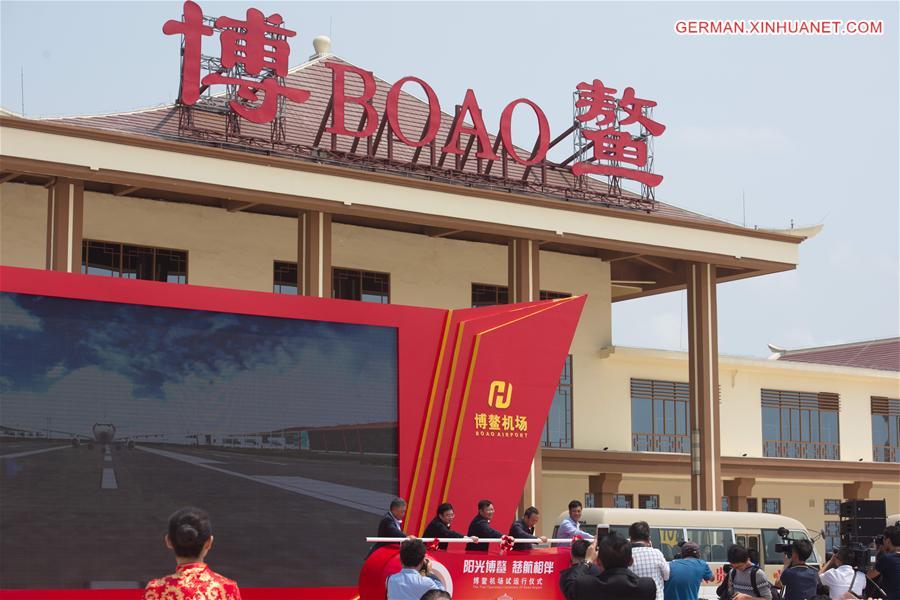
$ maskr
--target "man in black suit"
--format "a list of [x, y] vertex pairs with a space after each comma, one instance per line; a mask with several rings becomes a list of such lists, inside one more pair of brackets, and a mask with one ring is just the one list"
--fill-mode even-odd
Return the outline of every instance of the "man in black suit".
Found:
[[[407, 503], [404, 499], [397, 497], [392, 500], [390, 504], [389, 511], [383, 517], [379, 523], [377, 537], [389, 537], [404, 538], [409, 537], [402, 530], [402, 521], [405, 515], [407, 507]], [[379, 548], [389, 544], [384, 542], [374, 543], [369, 552], [370, 555]], [[398, 543], [403, 540], [401, 538]]]
[[523, 518], [517, 520], [511, 525], [509, 533], [510, 536], [517, 539], [527, 538], [537, 540], [533, 543], [516, 543], [513, 548], [515, 550], [529, 550], [537, 543], [546, 543], [547, 538], [543, 536], [534, 536], [535, 526], [539, 520], [539, 512], [536, 507], [532, 506], [527, 508], [524, 512]]
[[[436, 517], [430, 522], [425, 531], [423, 537], [428, 538], [465, 538], [463, 534], [453, 531], [450, 527], [455, 517], [455, 513], [453, 507], [450, 503], [443, 503], [438, 506]], [[438, 544], [441, 550], [448, 548], [448, 543], [444, 542]], [[478, 542], [477, 536], [473, 541]]]
[[[475, 538], [500, 538], [504, 535], [497, 530], [490, 527], [489, 523], [494, 514], [494, 508], [491, 501], [486, 499], [478, 501], [478, 513], [471, 522], [468, 531], [468, 536]], [[488, 551], [489, 543], [481, 543], [471, 542], [466, 545], [466, 550]]]
[[560, 572], [560, 586], [565, 596], [565, 591], [564, 583], [568, 578], [568, 574], [575, 568], [583, 565], [583, 573], [597, 577], [602, 573], [594, 561], [587, 561], [586, 556], [591, 543], [586, 540], [578, 538], [571, 543], [571, 566], [565, 569]]
[[[567, 600], [656, 600], [656, 585], [652, 579], [638, 576], [628, 568], [633, 562], [630, 542], [625, 538], [613, 533], [604, 538], [597, 549], [596, 541], [588, 547], [584, 563], [577, 564], [561, 573], [560, 586]], [[594, 562], [598, 555], [602, 573], [598, 575], [594, 574], [588, 563]]]

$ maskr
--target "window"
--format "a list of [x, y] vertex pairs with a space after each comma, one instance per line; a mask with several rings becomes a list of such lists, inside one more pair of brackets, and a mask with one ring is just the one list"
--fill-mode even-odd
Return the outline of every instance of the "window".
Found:
[[832, 393], [795, 392], [764, 389], [761, 391], [762, 399], [764, 456], [794, 458], [840, 460], [839, 431], [838, 427], [839, 395]]
[[[775, 551], [775, 545], [783, 543], [781, 538], [778, 534], [776, 529], [762, 529], [763, 543], [765, 552], [764, 559], [766, 565], [783, 565], [784, 555]], [[790, 540], [809, 539], [805, 532], [801, 531], [790, 531], [788, 538]], [[813, 553], [807, 561], [810, 564], [814, 564], [819, 561], [814, 549]]]
[[724, 512], [728, 512], [730, 509], [730, 502], [728, 497], [724, 495], [721, 499], [721, 510]]
[[561, 374], [558, 387], [554, 396], [542, 435], [541, 442], [541, 447], [572, 448], [572, 410], [573, 402], [572, 355], [567, 355]]
[[338, 268], [333, 268], [333, 284], [332, 297], [340, 299], [353, 300], [385, 304], [389, 303], [390, 274]]
[[639, 508], [646, 509], [659, 509], [659, 495], [639, 495]]
[[747, 504], [747, 512], [758, 512], [758, 498], [746, 498]]
[[617, 494], [613, 496], [613, 507], [618, 508], [633, 508], [633, 495]]
[[877, 462], [900, 462], [900, 399], [892, 399], [884, 397], [871, 397], [872, 422], [873, 460]]
[[632, 433], [632, 450], [639, 451], [690, 453], [689, 435], [690, 426], [689, 411], [689, 385], [685, 383], [636, 379], [631, 379]]
[[472, 283], [472, 308], [505, 304], [509, 302], [508, 290], [507, 286], [501, 286], [486, 284]]
[[564, 298], [568, 298], [572, 296], [570, 293], [541, 290], [539, 299], [543, 301], [546, 300], [551, 300]]
[[82, 246], [82, 258], [81, 273], [86, 274], [175, 283], [187, 283], [187, 251], [131, 245], [119, 243], [84, 240]]
[[832, 553], [835, 546], [840, 546], [840, 521], [824, 521], [824, 536], [826, 553]]
[[763, 498], [763, 512], [773, 514], [781, 514], [781, 507], [779, 498]]
[[595, 508], [595, 494], [587, 491], [584, 495], [584, 508]]
[[[472, 283], [472, 308], [487, 306], [491, 306], [509, 303], [509, 295], [507, 286], [501, 286], [489, 284]], [[541, 290], [539, 293], [539, 300], [548, 300], [571, 297], [570, 293]]]
[[298, 294], [298, 270], [297, 263], [290, 262], [274, 261], [273, 288], [273, 292], [280, 294]]
[[840, 515], [840, 508], [841, 500], [837, 499], [825, 499], [823, 503], [824, 511], [824, 515]]
[[687, 529], [686, 532], [688, 540], [695, 542], [701, 547], [701, 559], [711, 562], [727, 562], [727, 548], [734, 543], [734, 538], [733, 531], [728, 529]]

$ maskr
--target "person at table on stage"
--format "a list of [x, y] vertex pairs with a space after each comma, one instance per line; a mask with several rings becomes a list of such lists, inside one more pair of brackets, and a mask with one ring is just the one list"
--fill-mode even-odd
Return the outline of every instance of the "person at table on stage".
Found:
[[[495, 511], [491, 501], [486, 499], [478, 501], [478, 513], [473, 519], [468, 529], [467, 536], [475, 538], [500, 538], [504, 535], [499, 531], [490, 527], [490, 522], [493, 517]], [[471, 542], [466, 545], [466, 550], [488, 551], [489, 543], [479, 543]]]
[[515, 521], [510, 527], [509, 536], [518, 539], [535, 539], [534, 543], [516, 543], [513, 547], [514, 550], [528, 550], [532, 548], [534, 544], [541, 543], [546, 543], [547, 537], [534, 535], [535, 526], [539, 520], [539, 512], [536, 507], [532, 506], [526, 509], [522, 518]]
[[[438, 506], [436, 516], [429, 524], [426, 528], [423, 537], [426, 538], [455, 538], [459, 539], [467, 537], [451, 529], [451, 524], [455, 517], [455, 513], [453, 507], [450, 503], [443, 503]], [[446, 549], [448, 546], [448, 542], [440, 542], [439, 549]], [[479, 541], [477, 537], [472, 537], [475, 544]]]
[[197, 508], [184, 508], [175, 512], [169, 519], [168, 532], [165, 537], [165, 545], [174, 552], [177, 566], [175, 573], [148, 583], [143, 594], [143, 600], [162, 600], [170, 598], [217, 598], [223, 600], [241, 600], [241, 595], [236, 583], [212, 571], [204, 561], [213, 543], [213, 538], [210, 520], [206, 512]]
[[[407, 504], [404, 499], [397, 497], [392, 500], [389, 507], [389, 511], [385, 514], [379, 523], [377, 537], [406, 538], [410, 537], [402, 531], [402, 521], [405, 516], [407, 508]], [[370, 555], [379, 548], [389, 544], [386, 542], [380, 542], [373, 544], [368, 554]], [[402, 539], [398, 539], [398, 543], [402, 541]]]
[[[582, 515], [583, 507], [581, 502], [577, 500], [572, 500], [568, 505], [569, 516], [563, 519], [559, 526], [557, 534], [557, 538], [573, 538], [578, 537], [590, 541], [594, 541], [594, 536], [581, 530], [580, 525], [580, 520]], [[570, 543], [560, 543], [559, 546], [568, 546]]]

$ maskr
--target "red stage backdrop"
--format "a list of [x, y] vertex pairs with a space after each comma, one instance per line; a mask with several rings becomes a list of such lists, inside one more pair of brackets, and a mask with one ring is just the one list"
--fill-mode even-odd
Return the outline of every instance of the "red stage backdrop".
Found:
[[[492, 499], [496, 509], [494, 526], [504, 532], [512, 521], [542, 431], [585, 298], [579, 297], [542, 302], [453, 311], [367, 303], [88, 276], [0, 266], [0, 292], [94, 301], [397, 328], [397, 386], [399, 430], [397, 494], [408, 499], [409, 507], [404, 530], [419, 535], [438, 504], [448, 500], [456, 506], [460, 530], [465, 528], [480, 498]], [[550, 555], [540, 560], [545, 576], [531, 585], [531, 574], [518, 584], [494, 583], [481, 583], [481, 566], [463, 553], [448, 551], [447, 568], [459, 582], [454, 598], [483, 597], [504, 587], [513, 598], [554, 597], [556, 575], [565, 561]], [[31, 599], [138, 598], [136, 590], [28, 590], [0, 590], [2, 598]], [[246, 589], [245, 598], [267, 599], [355, 597], [355, 588], [318, 588], [283, 587]], [[512, 582], [515, 570], [538, 558], [497, 557], [497, 547], [484, 560], [508, 562]], [[156, 572], [146, 573], [146, 580], [172, 571], [169, 562], [161, 562]], [[373, 514], [371, 531], [359, 531], [359, 536], [374, 535], [378, 518]], [[355, 583], [356, 572], [347, 573], [346, 585]], [[218, 524], [228, 520], [228, 515], [217, 515]], [[549, 574], [546, 561], [554, 562]]]

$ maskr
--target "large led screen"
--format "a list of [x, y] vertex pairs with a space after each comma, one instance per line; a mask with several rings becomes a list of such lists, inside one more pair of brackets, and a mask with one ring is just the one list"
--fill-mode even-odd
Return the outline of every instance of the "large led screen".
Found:
[[1, 293], [0, 298], [0, 452], [3, 473], [0, 488], [0, 583], [3, 589], [136, 587], [174, 570], [174, 560], [163, 544], [168, 514], [189, 504], [207, 509], [212, 518], [215, 540], [208, 560], [213, 568], [245, 587], [291, 587], [352, 585], [368, 549], [363, 537], [371, 533], [397, 490], [397, 331], [393, 328]]

